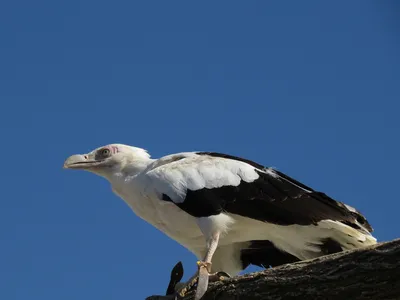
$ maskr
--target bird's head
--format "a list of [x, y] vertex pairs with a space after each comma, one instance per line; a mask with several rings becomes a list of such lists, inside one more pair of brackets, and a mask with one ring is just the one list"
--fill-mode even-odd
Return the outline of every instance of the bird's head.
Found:
[[144, 162], [149, 161], [150, 157], [146, 150], [131, 146], [120, 144], [112, 144], [100, 147], [86, 154], [76, 154], [68, 157], [64, 163], [64, 169], [78, 169], [92, 172], [103, 177], [108, 177], [109, 174], [122, 171], [126, 166], [131, 165], [140, 167]]

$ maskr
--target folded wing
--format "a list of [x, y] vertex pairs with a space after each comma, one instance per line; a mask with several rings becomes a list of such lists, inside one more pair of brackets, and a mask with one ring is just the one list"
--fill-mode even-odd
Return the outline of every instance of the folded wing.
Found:
[[155, 187], [162, 200], [173, 202], [184, 211], [195, 217], [202, 217], [216, 215], [225, 212], [266, 222], [282, 225], [290, 225], [294, 224], [305, 225], [316, 224], [322, 220], [330, 220], [339, 221], [364, 233], [372, 232], [372, 228], [363, 215], [353, 208], [329, 197], [325, 194], [314, 190], [279, 171], [264, 167], [254, 162], [225, 154], [206, 152], [197, 152], [180, 155], [178, 160], [168, 158], [173, 162], [167, 163], [148, 171], [147, 177]]

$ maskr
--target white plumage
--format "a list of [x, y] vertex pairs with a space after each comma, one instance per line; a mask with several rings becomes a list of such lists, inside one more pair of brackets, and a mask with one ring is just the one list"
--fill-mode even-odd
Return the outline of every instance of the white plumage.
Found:
[[[144, 149], [118, 144], [112, 144], [95, 150], [85, 155], [74, 155], [66, 160], [65, 167], [84, 169], [104, 177], [111, 183], [113, 191], [125, 201], [136, 214], [194, 253], [199, 259], [212, 264], [213, 270], [226, 272], [235, 275], [246, 267], [249, 263], [267, 266], [317, 257], [329, 253], [366, 246], [376, 243], [376, 239], [370, 233], [372, 229], [364, 217], [352, 207], [332, 199], [279, 172], [244, 159], [218, 153], [190, 152], [169, 155], [156, 160], [152, 159]], [[211, 253], [214, 246], [216, 247], [215, 253]]]

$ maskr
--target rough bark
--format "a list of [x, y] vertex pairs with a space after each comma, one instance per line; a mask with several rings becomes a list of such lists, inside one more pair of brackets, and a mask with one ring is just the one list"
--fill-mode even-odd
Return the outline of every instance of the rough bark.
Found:
[[[255, 273], [240, 276], [217, 283], [211, 283], [207, 292], [201, 300], [236, 300], [240, 299], [255, 300], [319, 299], [328, 300], [332, 299], [347, 300], [383, 300], [400, 299], [400, 239], [378, 244], [371, 247], [324, 256], [316, 259], [285, 265]], [[166, 296], [151, 296], [145, 300], [169, 300], [175, 298]], [[194, 295], [192, 291], [185, 296], [184, 300], [192, 300]]]

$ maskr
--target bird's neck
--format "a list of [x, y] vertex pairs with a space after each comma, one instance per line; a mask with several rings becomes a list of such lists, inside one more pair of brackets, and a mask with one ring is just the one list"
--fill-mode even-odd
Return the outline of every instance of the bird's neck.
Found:
[[135, 176], [141, 173], [149, 167], [155, 160], [156, 159], [152, 159], [148, 158], [149, 159], [144, 159], [133, 161], [128, 163], [121, 169], [121, 173], [126, 176]]
[[119, 167], [119, 168], [114, 170], [108, 174], [107, 173], [107, 178], [110, 182], [114, 182], [116, 180], [123, 180], [128, 177], [133, 178], [140, 174], [148, 168], [150, 164], [151, 164], [156, 160], [148, 158], [146, 159], [134, 160], [127, 162]]
[[[111, 184], [112, 190], [126, 202], [136, 211], [138, 209], [134, 209], [136, 201], [131, 202], [133, 198], [137, 198], [137, 195], [141, 193], [141, 185], [137, 179], [150, 167], [154, 160], [152, 159], [146, 159], [129, 163], [109, 174], [106, 178]], [[140, 214], [139, 212], [136, 213]]]

